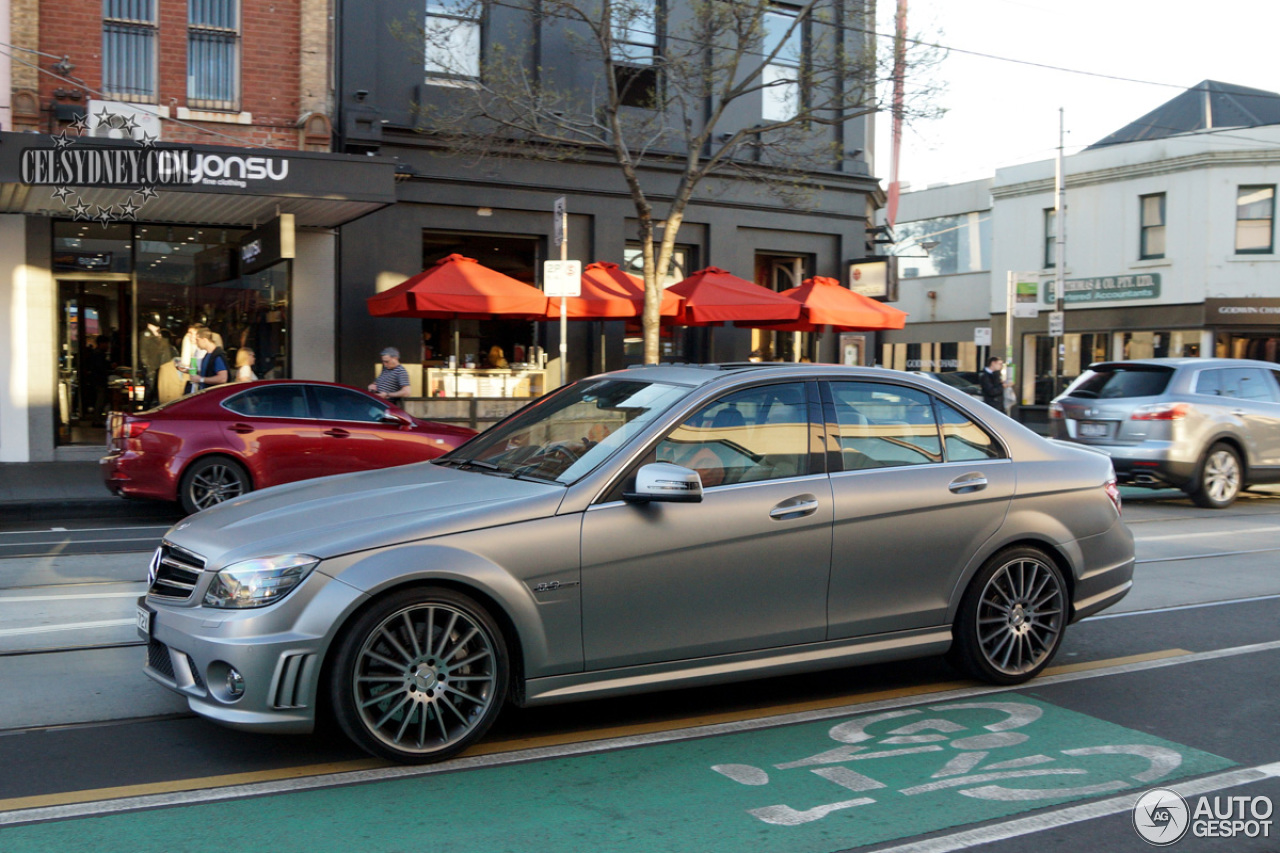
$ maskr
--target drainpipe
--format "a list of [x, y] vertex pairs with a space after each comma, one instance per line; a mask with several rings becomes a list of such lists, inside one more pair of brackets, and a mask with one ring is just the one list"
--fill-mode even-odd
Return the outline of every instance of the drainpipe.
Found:
[[6, 45], [0, 55], [0, 130], [13, 131], [11, 102], [12, 92], [12, 74], [11, 53], [12, 49], [11, 26], [11, 0], [0, 0], [0, 44]]

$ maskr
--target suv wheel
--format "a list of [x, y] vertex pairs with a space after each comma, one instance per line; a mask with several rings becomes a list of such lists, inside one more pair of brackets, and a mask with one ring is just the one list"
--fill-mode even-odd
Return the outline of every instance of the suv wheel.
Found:
[[1201, 466], [1194, 486], [1188, 493], [1195, 504], [1207, 508], [1220, 509], [1231, 505], [1237, 498], [1242, 486], [1242, 466], [1237, 452], [1225, 443], [1217, 443], [1210, 448]]

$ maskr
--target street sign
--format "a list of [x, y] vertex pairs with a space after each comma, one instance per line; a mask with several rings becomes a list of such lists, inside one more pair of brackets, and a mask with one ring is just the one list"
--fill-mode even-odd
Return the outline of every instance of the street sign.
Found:
[[1009, 272], [1009, 298], [1012, 316], [1016, 318], [1033, 319], [1038, 316], [1037, 299], [1039, 295], [1039, 272]]
[[546, 295], [552, 297], [578, 297], [581, 292], [581, 260], [544, 261], [543, 284]]
[[1064, 335], [1065, 323], [1065, 312], [1057, 311], [1049, 312], [1049, 325], [1048, 334], [1054, 337], [1058, 337]]
[[991, 327], [976, 327], [974, 330], [974, 344], [977, 346], [991, 346], [993, 339]]
[[562, 196], [557, 198], [554, 203], [554, 245], [559, 246], [564, 244], [566, 237], [564, 228], [566, 215], [566, 198]]

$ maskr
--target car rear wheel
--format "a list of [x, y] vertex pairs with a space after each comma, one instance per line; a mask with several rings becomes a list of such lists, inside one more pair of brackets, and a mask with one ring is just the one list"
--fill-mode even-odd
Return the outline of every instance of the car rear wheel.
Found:
[[1026, 681], [1040, 673], [1053, 657], [1061, 643], [1068, 616], [1067, 588], [1060, 571], [1048, 556], [1036, 548], [1016, 547], [1000, 552], [988, 561], [971, 582], [962, 601], [955, 625], [951, 661], [975, 678], [999, 684], [1014, 684]]
[[331, 702], [337, 721], [349, 738], [374, 755], [405, 763], [425, 763], [444, 759], [459, 752], [483, 736], [499, 712], [507, 691], [509, 664], [503, 635], [485, 609], [468, 597], [444, 588], [415, 588], [388, 595], [359, 616], [341, 640], [330, 681]]
[[1242, 467], [1238, 453], [1227, 444], [1217, 443], [1210, 448], [1200, 468], [1197, 479], [1189, 495], [1194, 503], [1201, 507], [1219, 509], [1229, 506], [1237, 499], [1242, 486]]
[[194, 462], [183, 475], [179, 489], [179, 500], [185, 513], [191, 514], [252, 491], [252, 485], [246, 470], [238, 463], [224, 457], [207, 457]]

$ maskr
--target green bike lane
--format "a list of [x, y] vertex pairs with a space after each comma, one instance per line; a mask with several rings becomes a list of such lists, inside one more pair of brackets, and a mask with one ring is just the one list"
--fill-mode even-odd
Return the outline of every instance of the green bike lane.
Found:
[[[476, 851], [773, 851], [822, 853], [871, 846], [1007, 819], [1011, 816], [1216, 774], [1255, 759], [1227, 740], [1211, 742], [1217, 753], [1198, 747], [1171, 704], [1143, 683], [1196, 683], [1222, 676], [1219, 692], [1274, 689], [1280, 666], [1280, 642], [1246, 650], [1169, 657], [1104, 669], [1058, 674], [1017, 689], [966, 688], [933, 695], [887, 699], [865, 705], [572, 746], [468, 758], [430, 769], [378, 769], [337, 776], [78, 807], [88, 815], [0, 828], [0, 851], [69, 851], [389, 851], [436, 845]], [[1180, 741], [1162, 735], [1166, 728], [1184, 736]], [[222, 796], [212, 803], [181, 801]], [[1257, 679], [1259, 663], [1272, 677]], [[292, 791], [292, 785], [328, 786]], [[125, 811], [92, 814], [101, 808]]]

